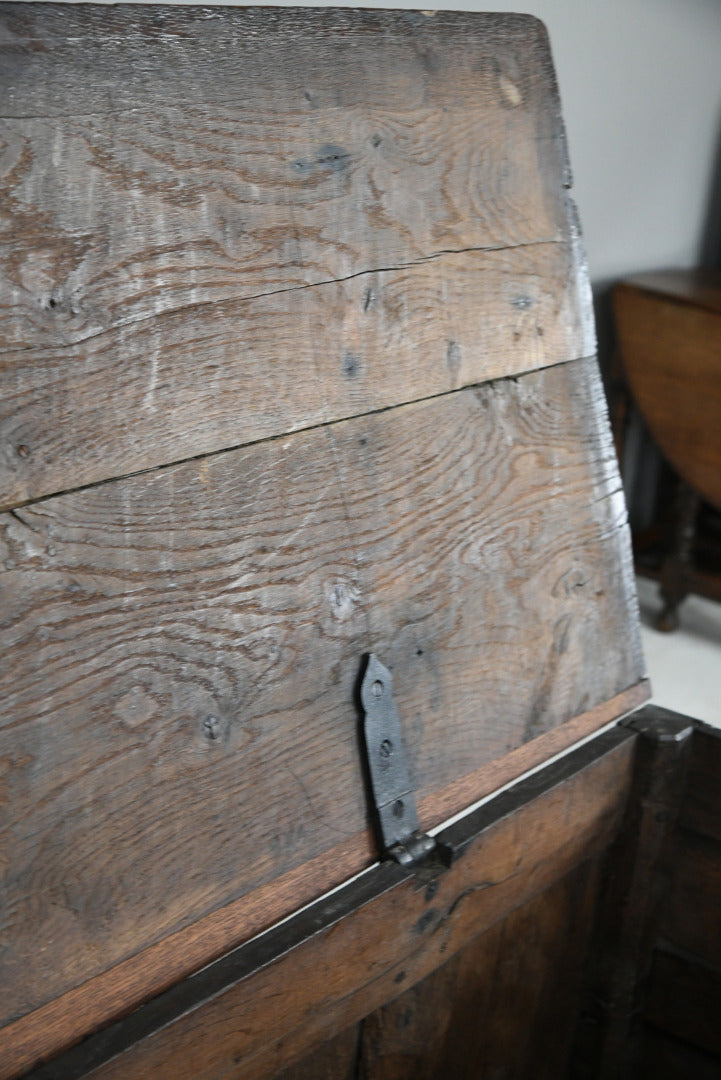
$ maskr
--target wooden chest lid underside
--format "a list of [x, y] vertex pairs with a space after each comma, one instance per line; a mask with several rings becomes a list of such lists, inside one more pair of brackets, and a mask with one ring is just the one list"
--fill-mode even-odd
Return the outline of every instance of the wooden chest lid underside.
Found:
[[365, 866], [375, 857], [360, 759], [354, 692], [362, 655], [372, 650], [390, 667], [423, 826], [427, 829], [646, 697], [624, 506], [595, 363], [589, 294], [572, 204], [558, 100], [544, 28], [531, 17], [379, 11], [66, 7], [0, 4], [3, 259], [0, 280], [0, 580], [3, 635], [0, 799], [6, 811], [0, 1012], [11, 1045], [70, 1016], [81, 997], [98, 1022], [146, 997]]

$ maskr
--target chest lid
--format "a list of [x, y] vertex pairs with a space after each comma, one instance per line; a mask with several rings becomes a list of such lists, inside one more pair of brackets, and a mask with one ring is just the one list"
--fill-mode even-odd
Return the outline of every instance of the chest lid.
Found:
[[640, 702], [646, 696], [625, 512], [596, 366], [588, 287], [573, 207], [557, 93], [544, 28], [529, 17], [381, 11], [68, 7], [0, 5], [5, 251], [0, 279], [0, 581], [4, 640], [0, 748], [7, 822], [0, 1020], [15, 1043], [85, 1009], [83, 1024], [128, 1008], [371, 863], [376, 856], [361, 757], [356, 690], [363, 656], [372, 652], [389, 669], [420, 826], [424, 831]]

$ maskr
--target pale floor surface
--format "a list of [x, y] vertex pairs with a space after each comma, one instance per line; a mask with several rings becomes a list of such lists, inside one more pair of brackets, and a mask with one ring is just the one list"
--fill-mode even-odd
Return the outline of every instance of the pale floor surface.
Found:
[[653, 628], [653, 621], [660, 608], [657, 583], [639, 577], [637, 581], [642, 624], [642, 639], [648, 672], [652, 685], [654, 703], [721, 727], [721, 604], [695, 596], [688, 597], [680, 607], [680, 628], [671, 634], [660, 633]]

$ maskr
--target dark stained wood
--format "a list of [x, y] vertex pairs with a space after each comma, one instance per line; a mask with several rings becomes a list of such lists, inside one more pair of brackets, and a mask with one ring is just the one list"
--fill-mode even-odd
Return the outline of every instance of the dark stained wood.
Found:
[[[634, 735], [617, 727], [524, 781], [444, 831], [440, 838], [455, 857], [449, 870], [424, 881], [388, 862], [211, 967], [49, 1067], [43, 1076], [74, 1080], [98, 1062], [91, 1076], [129, 1080], [152, 1075], [157, 1080], [186, 1075], [202, 1080], [231, 1075], [253, 1078], [271, 1075], [419, 981], [485, 930], [605, 849], [619, 828], [630, 786]], [[581, 888], [579, 904], [581, 927], [588, 918], [586, 887]], [[104, 1066], [98, 1063], [127, 1044], [129, 1038], [134, 1045]], [[540, 923], [549, 926], [550, 906]]]
[[704, 1053], [683, 1042], [669, 1037], [653, 1029], [647, 1029], [644, 1035], [645, 1054], [639, 1077], [643, 1080], [719, 1080], [719, 1058]]
[[721, 969], [721, 921], [718, 914], [721, 909], [721, 844], [690, 833], [680, 841], [669, 901], [663, 926], [663, 936], [676, 947], [704, 958], [707, 963]]
[[392, 1002], [368, 1016], [362, 1024], [359, 1067], [360, 1076], [377, 1080], [398, 1080], [411, 1074], [419, 1080], [427, 1080], [435, 1075], [446, 1056], [446, 1034], [453, 1017], [454, 1007], [458, 1005], [459, 974], [466, 952], [470, 951], [483, 971], [488, 967], [487, 957], [496, 955], [505, 920], [487, 930], [470, 946]]
[[[14, 1019], [244, 894], [340, 846], [344, 874], [371, 861], [352, 692], [362, 654], [373, 649], [390, 665], [425, 827], [439, 822], [450, 808], [434, 793], [640, 682], [643, 672], [637, 634], [627, 623], [634, 597], [623, 505], [606, 433], [595, 417], [600, 390], [594, 367], [583, 362], [298, 435], [36, 504], [5, 517], [3, 573], [5, 663], [0, 686], [9, 710], [0, 746], [15, 815], [6, 850], [16, 871], [9, 888], [4, 1017]], [[318, 894], [312, 889], [295, 895], [293, 907]]]
[[2, 5], [0, 51], [4, 150], [0, 214], [8, 224], [0, 244], [0, 376], [0, 506], [11, 506], [70, 488], [473, 383], [591, 354], [594, 348], [587, 283], [570, 202], [564, 140], [545, 30], [532, 18], [420, 13], [231, 10], [121, 9], [45, 10], [28, 5]]
[[721, 1073], [721, 970], [709, 967], [697, 958], [660, 949], [656, 952], [650, 978], [644, 1015], [647, 1022], [670, 1035], [717, 1057], [719, 1074]]
[[721, 731], [707, 726], [698, 725], [694, 737], [687, 785], [679, 822], [682, 829], [715, 841], [721, 845], [721, 801], [719, 797], [719, 777], [721, 777]]
[[721, 907], [721, 866], [719, 776], [721, 733], [699, 725], [694, 732], [684, 797], [676, 829], [676, 842], [671, 865], [665, 868], [665, 878], [671, 882], [668, 899], [656, 937], [653, 962], [644, 992], [644, 1076], [674, 1077], [721, 1076], [721, 937], [718, 914]]
[[638, 1017], [642, 1009], [644, 986], [668, 898], [669, 878], [676, 854], [675, 827], [684, 793], [693, 739], [693, 723], [689, 718], [656, 706], [648, 706], [624, 722], [639, 734], [633, 785], [622, 830], [609, 851], [602, 871], [595, 939], [585, 981], [583, 1017], [577, 1032], [573, 1076], [578, 1080], [592, 1077], [601, 1080], [629, 1080], [636, 1075], [642, 1053], [638, 1041]]
[[694, 307], [700, 307], [715, 313], [721, 314], [721, 271], [707, 268], [695, 268], [686, 270], [667, 270], [636, 274], [624, 279], [630, 285], [654, 295], [662, 295], [679, 303], [687, 303]]
[[664, 606], [655, 621], [656, 629], [662, 632], [672, 632], [679, 626], [678, 607], [691, 590], [698, 515], [702, 498], [684, 481], [679, 478], [673, 514], [673, 527], [669, 547], [661, 569], [660, 578], [660, 593]]
[[676, 855], [672, 869], [671, 888], [662, 928], [663, 939], [674, 949], [698, 958], [699, 963], [721, 970], [721, 921], [718, 914], [721, 909], [721, 800], [719, 796], [719, 770], [721, 766], [721, 733], [707, 726], [700, 726], [695, 732], [684, 801], [680, 813]]
[[[359, 1080], [357, 1070], [360, 1033], [360, 1025], [354, 1025], [316, 1049], [311, 1057], [288, 1068], [275, 1076], [272, 1080]], [[236, 1080], [243, 1080], [242, 1064], [240, 1070], [235, 1073]], [[229, 1074], [228, 1080], [234, 1080], [233, 1074]]]
[[635, 401], [663, 454], [687, 483], [717, 508], [721, 508], [721, 368], [719, 361], [721, 346], [721, 312], [709, 309], [709, 305], [697, 306], [623, 282], [614, 289], [614, 309], [623, 367]]
[[503, 1080], [554, 1080], [566, 1074], [572, 1033], [578, 1006], [578, 988], [588, 947], [596, 889], [596, 864], [585, 863], [495, 925], [443, 967], [396, 1000], [370, 1016], [362, 1026], [361, 1075], [376, 1080], [470, 1080], [487, 1076]]

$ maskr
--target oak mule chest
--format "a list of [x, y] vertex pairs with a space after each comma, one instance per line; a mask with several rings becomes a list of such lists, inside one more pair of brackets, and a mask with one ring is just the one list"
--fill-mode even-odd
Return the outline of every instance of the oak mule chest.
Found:
[[[0, 587], [2, 591], [0, 1078], [329, 1078], [615, 1076], [656, 1055], [667, 1070], [680, 1046], [710, 1062], [715, 1048], [664, 1021], [663, 980], [680, 964], [687, 980], [699, 945], [671, 929], [679, 821], [711, 866], [721, 820], [710, 796], [715, 735], [652, 711], [607, 728], [647, 698], [625, 512], [595, 361], [591, 310], [554, 77], [544, 28], [531, 17], [432, 12], [0, 4], [2, 275], [0, 279]], [[600, 736], [543, 765], [601, 728]]]

